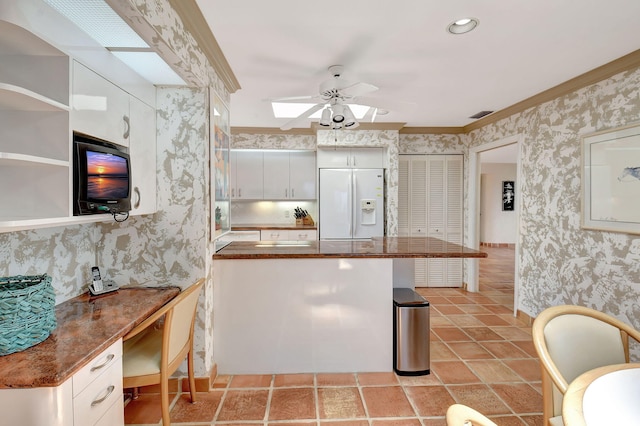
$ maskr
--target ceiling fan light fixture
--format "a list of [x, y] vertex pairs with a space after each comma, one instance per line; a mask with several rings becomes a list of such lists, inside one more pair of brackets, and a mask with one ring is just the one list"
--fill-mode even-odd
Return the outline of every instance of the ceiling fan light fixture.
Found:
[[344, 128], [348, 128], [352, 127], [357, 124], [357, 122], [353, 113], [351, 110], [348, 105], [345, 105], [343, 109], [343, 113], [345, 118], [344, 121]]
[[448, 32], [455, 35], [467, 33], [471, 31], [476, 28], [479, 24], [479, 20], [475, 18], [462, 18], [464, 19], [459, 19], [449, 24], [447, 28]]
[[333, 106], [333, 114], [332, 121], [335, 123], [343, 123], [345, 119], [344, 110], [345, 110], [343, 105], [341, 104], [337, 104]]
[[319, 124], [322, 126], [327, 127], [331, 125], [331, 111], [329, 107], [327, 107], [323, 109], [321, 117]]

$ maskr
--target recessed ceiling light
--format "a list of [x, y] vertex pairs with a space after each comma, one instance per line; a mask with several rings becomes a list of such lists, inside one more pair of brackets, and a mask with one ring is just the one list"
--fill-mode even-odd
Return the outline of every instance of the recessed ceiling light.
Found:
[[465, 18], [454, 21], [447, 27], [448, 32], [455, 34], [463, 34], [469, 32], [478, 26], [479, 22], [476, 18]]

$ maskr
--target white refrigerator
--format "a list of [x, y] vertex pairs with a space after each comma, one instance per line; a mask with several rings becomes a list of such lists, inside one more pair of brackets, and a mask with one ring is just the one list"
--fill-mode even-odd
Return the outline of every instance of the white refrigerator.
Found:
[[319, 176], [319, 231], [321, 240], [338, 239], [367, 239], [384, 235], [384, 169], [320, 169]]

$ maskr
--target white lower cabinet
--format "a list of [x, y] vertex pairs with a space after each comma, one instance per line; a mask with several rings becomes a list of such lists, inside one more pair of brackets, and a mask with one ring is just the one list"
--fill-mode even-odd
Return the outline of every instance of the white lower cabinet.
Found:
[[124, 412], [122, 378], [122, 340], [120, 339], [96, 357], [74, 375], [59, 386], [27, 389], [0, 389], [0, 412], [2, 412], [2, 424], [26, 426], [118, 426], [124, 424]]
[[301, 230], [293, 229], [268, 229], [261, 231], [261, 241], [296, 241], [317, 240], [317, 230], [299, 229]]
[[230, 231], [218, 238], [217, 241], [260, 241], [261, 238], [260, 231]]

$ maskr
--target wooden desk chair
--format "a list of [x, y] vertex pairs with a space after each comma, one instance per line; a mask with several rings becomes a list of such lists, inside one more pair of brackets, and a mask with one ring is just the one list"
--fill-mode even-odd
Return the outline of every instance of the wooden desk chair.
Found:
[[495, 423], [479, 412], [472, 408], [462, 404], [453, 404], [448, 409], [446, 413], [446, 418], [447, 426], [497, 426]]
[[[168, 381], [170, 377], [180, 365], [186, 356], [188, 361], [188, 374], [191, 402], [195, 402], [196, 398], [193, 365], [193, 339], [195, 316], [199, 294], [205, 280], [201, 278], [198, 282], [183, 291], [148, 318], [124, 336], [123, 353], [123, 388], [130, 388], [160, 384], [161, 394], [162, 424], [166, 426], [170, 425]], [[164, 317], [164, 321], [159, 327], [157, 321]]]
[[611, 316], [590, 308], [569, 305], [546, 308], [533, 322], [532, 331], [532, 339], [541, 364], [542, 374], [543, 406], [543, 415], [547, 424], [553, 426], [562, 425], [562, 400], [569, 384], [582, 373], [598, 367], [629, 362], [629, 336], [640, 343], [640, 332], [629, 325]]

